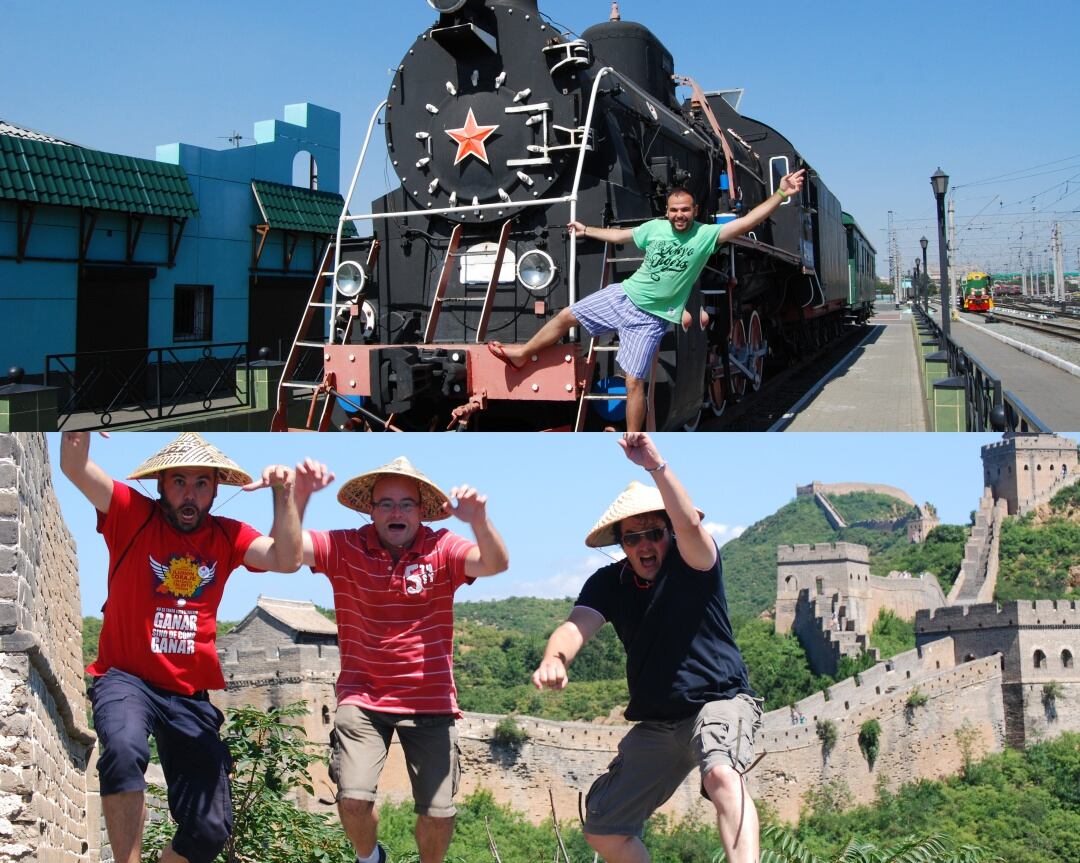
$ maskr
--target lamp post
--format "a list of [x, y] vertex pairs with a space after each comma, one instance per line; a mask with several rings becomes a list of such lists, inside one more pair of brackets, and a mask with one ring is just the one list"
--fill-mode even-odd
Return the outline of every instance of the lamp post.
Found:
[[917, 257], [914, 262], [913, 273], [914, 273], [913, 282], [913, 297], [914, 305], [918, 306], [919, 302], [920, 288], [920, 281], [921, 277], [920, 272], [920, 261]]
[[942, 309], [942, 332], [947, 339], [950, 335], [951, 299], [949, 290], [948, 261], [945, 220], [945, 198], [948, 186], [948, 176], [939, 167], [930, 179], [933, 187], [937, 205], [937, 213], [940, 268], [940, 289]]
[[922, 292], [923, 302], [923, 307], [924, 311], [928, 311], [928, 299], [929, 281], [927, 263], [927, 248], [929, 242], [925, 235], [919, 240], [922, 251], [922, 266], [923, 288]]

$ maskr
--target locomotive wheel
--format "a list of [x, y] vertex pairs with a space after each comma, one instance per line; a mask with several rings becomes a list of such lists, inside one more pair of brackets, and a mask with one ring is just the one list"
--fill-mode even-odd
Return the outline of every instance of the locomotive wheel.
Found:
[[[729, 353], [745, 364], [747, 357], [746, 347], [747, 343], [745, 327], [741, 319], [737, 319], [732, 328], [729, 340]], [[741, 397], [745, 394], [747, 380], [744, 374], [736, 368], [732, 368], [732, 387], [734, 395]]]
[[706, 373], [706, 392], [707, 402], [715, 416], [721, 416], [724, 412], [727, 403], [726, 382], [724, 374], [723, 359], [718, 348], [714, 346], [709, 349]]
[[[756, 310], [750, 314], [748, 332], [748, 343], [751, 354], [757, 354], [761, 351], [763, 344], [763, 338], [761, 320]], [[755, 375], [755, 379], [752, 383], [753, 390], [757, 392], [761, 388], [764, 362], [764, 355], [760, 354], [755, 357], [751, 366]]]

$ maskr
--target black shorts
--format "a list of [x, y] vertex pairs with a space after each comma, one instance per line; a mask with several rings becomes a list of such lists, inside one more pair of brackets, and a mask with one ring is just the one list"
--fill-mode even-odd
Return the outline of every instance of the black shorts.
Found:
[[145, 789], [144, 773], [149, 762], [149, 737], [154, 735], [168, 790], [168, 805], [178, 828], [173, 841], [174, 850], [194, 863], [209, 863], [220, 851], [232, 830], [232, 806], [229, 780], [231, 757], [219, 734], [224, 715], [202, 694], [185, 696], [152, 686], [130, 674], [114, 668], [95, 681], [90, 693], [95, 728], [100, 744], [98, 768], [102, 796]]

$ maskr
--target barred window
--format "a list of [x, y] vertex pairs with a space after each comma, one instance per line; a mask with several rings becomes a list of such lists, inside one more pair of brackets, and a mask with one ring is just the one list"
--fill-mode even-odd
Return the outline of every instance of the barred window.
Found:
[[174, 341], [208, 341], [212, 339], [213, 299], [213, 285], [176, 285], [174, 296]]

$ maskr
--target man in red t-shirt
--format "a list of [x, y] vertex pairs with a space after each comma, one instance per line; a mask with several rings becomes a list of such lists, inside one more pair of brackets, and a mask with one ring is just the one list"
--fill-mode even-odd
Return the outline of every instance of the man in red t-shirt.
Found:
[[[207, 690], [225, 688], [215, 646], [217, 610], [226, 580], [236, 567], [292, 572], [300, 567], [301, 527], [293, 493], [294, 471], [281, 465], [267, 467], [257, 482], [197, 434], [185, 433], [135, 470], [128, 479], [156, 477], [160, 498], [156, 501], [113, 479], [89, 458], [89, 433], [67, 433], [62, 436], [61, 470], [98, 510], [98, 528], [109, 548], [108, 590], [97, 658], [86, 670], [95, 680], [90, 696], [100, 751], [98, 763], [102, 808], [116, 863], [139, 863], [144, 819], [144, 773], [149, 760], [149, 736], [154, 736], [168, 788], [168, 804], [178, 830], [159, 858], [162, 863], [210, 863], [223, 849], [232, 829], [228, 750], [218, 735], [224, 717], [208, 700]], [[247, 491], [272, 487], [275, 519], [269, 536], [263, 536], [246, 524], [209, 514], [219, 485], [239, 485]]]
[[[463, 584], [504, 571], [508, 565], [507, 549], [486, 515], [486, 497], [465, 484], [452, 489], [449, 497], [402, 457], [383, 467], [350, 480], [339, 490], [338, 499], [346, 507], [371, 516], [372, 524], [355, 529], [303, 533], [303, 562], [330, 579], [334, 592], [341, 665], [337, 686], [338, 706], [332, 738], [331, 775], [338, 787], [337, 800], [341, 821], [356, 851], [358, 863], [386, 863], [386, 853], [377, 841], [376, 788], [393, 734], [398, 734], [408, 767], [417, 815], [416, 838], [421, 863], [442, 863], [452, 835], [455, 811], [453, 800], [459, 774], [455, 718], [460, 715], [452, 672], [454, 592]], [[310, 459], [296, 468], [296, 501], [302, 515], [311, 493], [328, 485], [334, 476]], [[471, 526], [475, 543], [444, 529], [436, 531], [421, 523], [446, 518], [452, 514]]]

